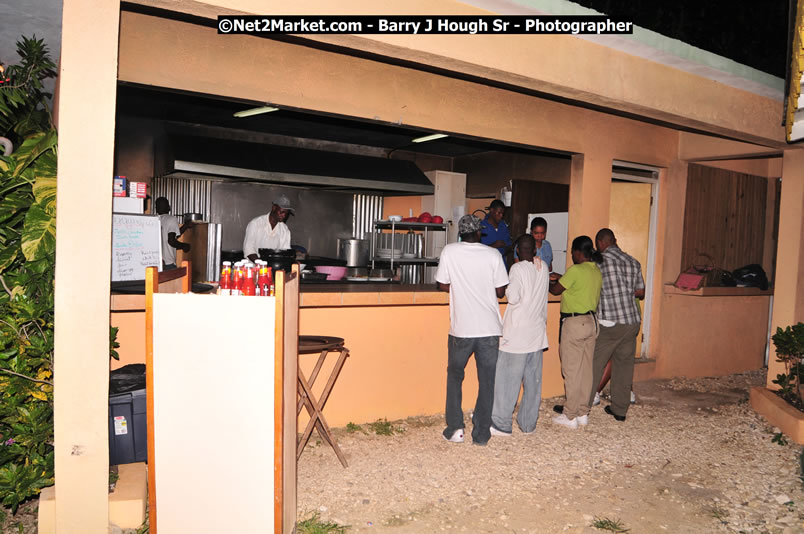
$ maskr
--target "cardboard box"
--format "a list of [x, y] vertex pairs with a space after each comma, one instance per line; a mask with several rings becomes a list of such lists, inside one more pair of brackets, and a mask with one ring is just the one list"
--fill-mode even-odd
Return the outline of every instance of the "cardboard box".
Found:
[[129, 182], [129, 197], [136, 198], [146, 198], [146, 183], [142, 182]]
[[144, 199], [140, 198], [116, 197], [113, 200], [113, 213], [123, 213], [144, 214]]
[[125, 176], [116, 176], [113, 180], [113, 197], [124, 197], [128, 196], [128, 182]]

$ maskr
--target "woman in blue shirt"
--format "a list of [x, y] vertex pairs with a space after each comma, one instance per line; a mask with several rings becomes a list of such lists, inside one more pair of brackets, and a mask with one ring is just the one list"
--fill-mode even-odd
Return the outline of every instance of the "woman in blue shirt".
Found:
[[550, 271], [552, 272], [553, 268], [552, 264], [553, 258], [552, 248], [550, 242], [546, 240], [547, 222], [543, 217], [536, 217], [531, 221], [530, 232], [535, 241], [535, 256], [543, 260], [548, 266]]

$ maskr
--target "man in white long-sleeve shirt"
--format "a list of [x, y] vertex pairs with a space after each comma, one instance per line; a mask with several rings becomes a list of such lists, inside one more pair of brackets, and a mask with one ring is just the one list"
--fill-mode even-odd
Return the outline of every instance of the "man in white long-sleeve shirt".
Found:
[[503, 332], [500, 342], [496, 368], [494, 401], [490, 431], [492, 436], [510, 436], [512, 432], [512, 414], [522, 385], [523, 393], [516, 422], [523, 433], [530, 433], [536, 428], [541, 398], [543, 350], [548, 346], [546, 327], [549, 278], [549, 268], [543, 260], [534, 256], [535, 239], [526, 233], [517, 240], [516, 247], [519, 260], [512, 267], [509, 274], [510, 281], [505, 293], [508, 303], [503, 320]]
[[291, 234], [285, 222], [290, 214], [295, 214], [295, 210], [291, 205], [290, 200], [284, 195], [280, 195], [273, 203], [270, 213], [252, 219], [247, 226], [243, 246], [243, 254], [253, 262], [257, 259], [260, 248], [283, 250], [290, 248]]

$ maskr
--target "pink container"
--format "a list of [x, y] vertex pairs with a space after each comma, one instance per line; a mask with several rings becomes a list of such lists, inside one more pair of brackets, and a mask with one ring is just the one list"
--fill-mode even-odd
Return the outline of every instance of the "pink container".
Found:
[[318, 266], [314, 269], [320, 273], [324, 273], [328, 275], [326, 280], [341, 280], [346, 275], [347, 269], [346, 267], [334, 266]]

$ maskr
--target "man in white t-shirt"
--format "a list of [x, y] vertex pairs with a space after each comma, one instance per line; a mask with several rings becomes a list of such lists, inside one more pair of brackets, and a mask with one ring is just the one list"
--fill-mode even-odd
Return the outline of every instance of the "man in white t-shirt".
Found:
[[503, 320], [503, 329], [496, 368], [494, 404], [490, 431], [492, 436], [510, 436], [512, 432], [512, 414], [522, 385], [523, 393], [516, 422], [523, 433], [530, 433], [535, 429], [538, 418], [541, 399], [542, 359], [543, 351], [548, 345], [546, 329], [549, 276], [549, 266], [541, 259], [535, 256], [535, 239], [526, 233], [517, 240], [516, 249], [518, 260], [512, 267], [509, 273], [510, 282], [505, 292], [508, 303]]
[[161, 241], [163, 269], [176, 269], [176, 250], [180, 249], [185, 252], [189, 252], [191, 248], [190, 244], [178, 242], [178, 237], [183, 233], [185, 226], [179, 227], [176, 217], [170, 214], [171, 208], [168, 200], [164, 197], [160, 197], [155, 200], [154, 207], [156, 212], [159, 216], [161, 229]]
[[452, 442], [464, 442], [464, 423], [462, 407], [462, 387], [465, 367], [474, 352], [478, 378], [478, 393], [472, 420], [473, 424], [472, 440], [475, 445], [486, 445], [490, 437], [491, 412], [493, 404], [495, 371], [502, 328], [498, 299], [503, 296], [509, 280], [502, 257], [498, 251], [481, 243], [481, 220], [472, 215], [463, 215], [458, 224], [460, 242], [448, 244], [441, 253], [435, 279], [440, 290], [449, 292], [450, 308], [450, 326], [448, 342], [447, 392], [446, 397], [446, 427], [443, 432], [444, 438]]
[[247, 226], [243, 246], [243, 255], [253, 261], [259, 258], [259, 248], [282, 250], [290, 249], [291, 234], [285, 222], [290, 214], [295, 214], [295, 210], [291, 205], [290, 201], [285, 195], [281, 195], [273, 202], [271, 211], [267, 214], [252, 219]]

